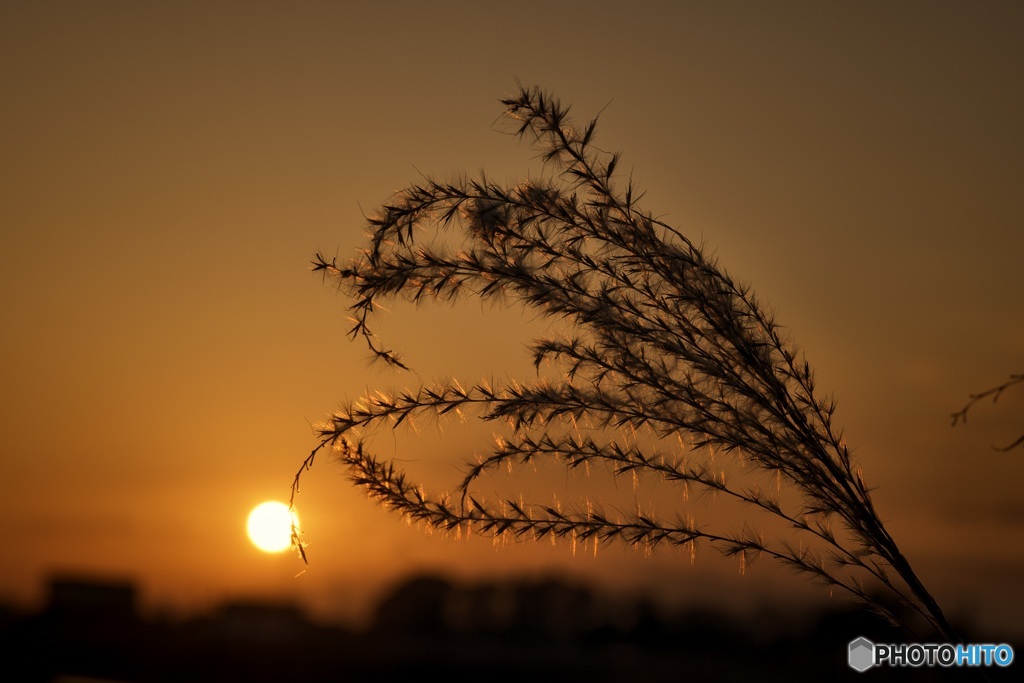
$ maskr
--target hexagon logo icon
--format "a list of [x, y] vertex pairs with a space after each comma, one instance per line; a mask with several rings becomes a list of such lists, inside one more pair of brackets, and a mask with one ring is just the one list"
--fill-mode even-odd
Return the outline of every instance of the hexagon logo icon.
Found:
[[863, 672], [872, 667], [874, 663], [874, 644], [862, 636], [849, 643], [848, 663], [851, 668], [859, 672]]

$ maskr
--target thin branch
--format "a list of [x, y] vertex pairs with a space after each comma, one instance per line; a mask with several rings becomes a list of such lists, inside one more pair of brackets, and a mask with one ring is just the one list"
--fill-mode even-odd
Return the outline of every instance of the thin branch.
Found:
[[[971, 394], [965, 406], [951, 415], [953, 426], [967, 422], [968, 411], [979, 401], [991, 396], [993, 404], [997, 402], [1006, 390], [1024, 381], [1024, 374], [1014, 374], [1005, 382], [997, 386], [982, 392]], [[993, 450], [1008, 452], [1019, 446], [1024, 446], [1024, 433], [1010, 444], [1002, 447], [992, 446]]]

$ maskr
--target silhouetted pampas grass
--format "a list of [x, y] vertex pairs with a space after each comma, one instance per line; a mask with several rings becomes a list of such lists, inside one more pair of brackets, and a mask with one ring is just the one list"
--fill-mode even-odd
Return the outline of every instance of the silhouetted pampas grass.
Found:
[[[370, 324], [382, 301], [399, 296], [409, 300], [506, 297], [572, 325], [568, 336], [537, 339], [532, 346], [534, 364], [557, 363], [564, 376], [503, 385], [446, 383], [397, 394], [375, 393], [338, 411], [320, 431], [321, 443], [308, 455], [293, 483], [293, 502], [301, 475], [324, 447], [332, 447], [354, 483], [387, 508], [437, 529], [523, 538], [559, 537], [579, 541], [618, 541], [645, 547], [710, 545], [744, 563], [762, 554], [851, 594], [908, 628], [907, 612], [918, 615], [946, 640], [960, 640], [880, 520], [866, 485], [832, 419], [834, 404], [817, 393], [811, 369], [749, 289], [734, 282], [698, 245], [639, 206], [631, 182], [619, 191], [612, 183], [620, 157], [593, 147], [596, 120], [578, 128], [559, 101], [533, 87], [502, 101], [518, 135], [531, 141], [557, 173], [508, 188], [482, 180], [426, 181], [399, 193], [368, 221], [373, 234], [367, 251], [343, 265], [317, 254], [312, 269], [329, 276], [353, 296], [354, 335], [363, 337], [378, 359], [404, 369], [404, 362], [372, 333]], [[618, 474], [654, 473], [687, 489], [709, 492], [785, 523], [790, 538], [766, 539], [749, 525], [739, 532], [714, 531], [681, 514], [665, 519], [646, 514], [610, 515], [593, 506], [578, 511], [516, 501], [486, 502], [473, 493], [478, 476], [494, 468], [543, 458], [572, 467], [602, 463]], [[464, 479], [448, 494], [430, 496], [394, 465], [369, 453], [361, 434], [383, 424], [397, 425], [416, 415], [458, 412], [509, 423], [513, 436], [499, 441], [490, 455], [468, 464]], [[785, 505], [779, 493], [731, 482], [710, 460], [723, 452], [778, 479], [781, 489], [798, 492], [798, 503]], [[675, 448], [648, 447], [635, 434], [653, 434], [655, 444], [678, 443]], [[431, 239], [442, 227], [453, 233], [456, 244]]]

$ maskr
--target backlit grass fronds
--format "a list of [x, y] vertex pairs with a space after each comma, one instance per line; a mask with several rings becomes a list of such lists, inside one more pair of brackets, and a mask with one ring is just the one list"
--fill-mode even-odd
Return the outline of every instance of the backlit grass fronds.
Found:
[[[433, 528], [503, 537], [618, 542], [645, 547], [710, 545], [744, 563], [761, 555], [847, 591], [895, 620], [891, 605], [899, 604], [920, 616], [947, 640], [957, 639], [940, 610], [882, 524], [865, 483], [833, 419], [834, 404], [817, 391], [811, 369], [749, 289], [734, 282], [701, 247], [639, 206], [632, 183], [615, 184], [619, 156], [598, 151], [593, 144], [596, 120], [579, 128], [568, 116], [568, 109], [539, 89], [525, 89], [503, 102], [516, 134], [534, 143], [554, 174], [509, 187], [481, 179], [426, 180], [396, 195], [368, 220], [372, 235], [366, 252], [344, 264], [317, 254], [312, 269], [328, 276], [352, 296], [353, 335], [363, 337], [378, 359], [404, 369], [404, 361], [377, 339], [371, 327], [382, 302], [396, 298], [414, 301], [471, 297], [519, 302], [535, 312], [569, 324], [569, 334], [538, 339], [531, 346], [534, 364], [558, 367], [560, 380], [538, 374], [532, 381], [502, 384], [448, 382], [395, 394], [375, 393], [339, 410], [320, 433], [322, 440], [304, 462], [292, 489], [323, 447], [331, 447], [356, 484], [386, 507]], [[479, 477], [500, 467], [538, 460], [560, 463], [569, 469], [601, 463], [617, 474], [652, 473], [687, 490], [708, 492], [785, 525], [787, 538], [766, 539], [749, 524], [739, 531], [717, 530], [691, 519], [684, 505], [674, 517], [603, 512], [595, 502], [579, 510], [512, 500], [488, 502], [473, 492]], [[465, 475], [449, 494], [429, 495], [392, 464], [369, 453], [363, 436], [375, 427], [400, 424], [421, 415], [442, 416], [453, 412], [506, 423], [512, 436], [499, 439], [489, 455], [468, 463]], [[775, 477], [791, 500], [730, 480], [709, 462], [713, 452]]]

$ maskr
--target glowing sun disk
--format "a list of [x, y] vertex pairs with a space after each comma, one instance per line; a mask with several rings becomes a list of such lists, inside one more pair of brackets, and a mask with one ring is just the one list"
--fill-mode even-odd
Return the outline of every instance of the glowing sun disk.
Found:
[[298, 516], [284, 504], [276, 501], [268, 501], [258, 505], [250, 512], [247, 522], [247, 532], [250, 540], [259, 549], [268, 553], [277, 553], [285, 550], [291, 546], [292, 526], [298, 527]]

